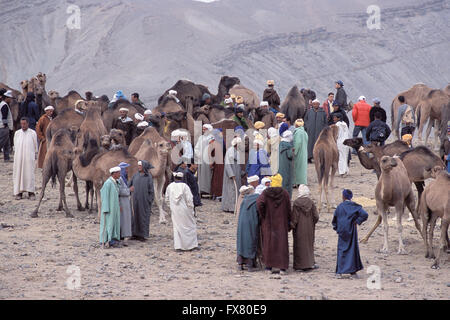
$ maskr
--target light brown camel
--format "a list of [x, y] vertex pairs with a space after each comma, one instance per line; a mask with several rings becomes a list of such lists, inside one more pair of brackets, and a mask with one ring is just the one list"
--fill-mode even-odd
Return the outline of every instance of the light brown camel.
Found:
[[170, 148], [170, 144], [163, 139], [161, 137], [159, 141], [152, 142], [150, 139], [146, 139], [141, 145], [134, 157], [138, 160], [146, 160], [153, 166], [150, 170], [153, 180], [155, 200], [159, 210], [159, 223], [166, 223], [166, 213], [163, 208], [163, 189], [167, 177], [170, 176], [170, 159], [169, 154]]
[[404, 96], [407, 104], [410, 105], [415, 111], [417, 106], [422, 99], [426, 97], [426, 96], [432, 89], [422, 83], [418, 83], [409, 89], [398, 94], [393, 100], [391, 104], [391, 124], [392, 132], [394, 132], [397, 139], [399, 139], [399, 128], [397, 128], [398, 110], [401, 104], [401, 103], [398, 99], [399, 96]]
[[141, 134], [141, 135], [135, 138], [132, 142], [128, 148], [129, 153], [133, 155], [136, 155], [144, 141], [148, 139], [149, 139], [153, 142], [156, 142], [163, 141], [167, 142], [164, 138], [163, 139], [154, 127], [147, 127]]
[[257, 94], [253, 91], [247, 88], [240, 84], [235, 84], [229, 91], [230, 94], [234, 94], [234, 95], [243, 97], [245, 108], [245, 113], [243, 113], [247, 116], [253, 121], [255, 116], [254, 114], [256, 109], [260, 106], [260, 100]]
[[409, 209], [413, 216], [416, 228], [421, 232], [421, 228], [418, 220], [419, 216], [415, 208], [415, 198], [408, 175], [407, 171], [400, 158], [396, 157], [383, 156], [380, 161], [380, 165], [382, 172], [375, 189], [375, 197], [378, 214], [378, 218], [377, 222], [370, 233], [377, 228], [379, 224], [383, 221], [384, 237], [384, 244], [382, 250], [383, 253], [388, 253], [389, 249], [388, 242], [388, 230], [389, 228], [387, 216], [387, 211], [389, 207], [395, 207], [396, 213], [397, 228], [399, 240], [398, 254], [406, 254], [402, 236], [402, 218], [405, 206]]
[[87, 104], [88, 108], [86, 112], [85, 117], [82, 123], [81, 123], [79, 132], [77, 136], [76, 147], [82, 147], [87, 144], [90, 139], [96, 139], [98, 145], [100, 145], [100, 140], [101, 136], [108, 134], [108, 132], [105, 127], [102, 120], [101, 113], [101, 106], [97, 102], [93, 101], [88, 101]]
[[[330, 188], [333, 188], [334, 177], [338, 166], [339, 153], [337, 147], [338, 128], [335, 124], [325, 128], [321, 132], [313, 148], [313, 155], [316, 172], [318, 180], [319, 190], [319, 197], [318, 210], [320, 211], [322, 207], [322, 193], [325, 192], [328, 210], [331, 210], [331, 206], [328, 194], [328, 181], [330, 178]], [[331, 178], [330, 175], [330, 168], [331, 170]]]
[[118, 99], [112, 106], [107, 108], [102, 114], [103, 122], [108, 132], [112, 129], [113, 121], [121, 116], [119, 110], [122, 108], [128, 108], [128, 115], [136, 124], [135, 114], [137, 113], [144, 114], [145, 109], [135, 104], [130, 103], [128, 100], [122, 99]]
[[[56, 182], [56, 176], [58, 179], [60, 196], [57, 211], [64, 209], [67, 217], [73, 217], [69, 210], [66, 202], [65, 189], [65, 178], [67, 174], [72, 168], [72, 162], [75, 156], [73, 151], [76, 131], [64, 129], [59, 129], [54, 136], [52, 141], [50, 144], [45, 157], [42, 173], [42, 189], [36, 209], [29, 215], [34, 218], [38, 217], [38, 213], [45, 191], [48, 182], [51, 178], [53, 187]], [[76, 176], [74, 179], [73, 188], [76, 198], [78, 211], [83, 209], [79, 200]]]
[[60, 129], [62, 128], [75, 127], [80, 128], [81, 125], [84, 119], [84, 116], [75, 111], [72, 107], [71, 109], [67, 109], [63, 110], [60, 114], [53, 119], [48, 126], [46, 132], [46, 138], [48, 143], [50, 143], [53, 135]]
[[82, 96], [77, 92], [73, 90], [68, 92], [68, 94], [63, 97], [55, 97], [52, 102], [55, 109], [55, 113], [57, 114], [61, 113], [65, 109], [69, 108], [73, 109], [75, 105], [75, 103], [79, 100], [84, 100]]
[[425, 139], [425, 145], [427, 145], [429, 135], [430, 135], [432, 127], [434, 123], [435, 132], [434, 134], [435, 140], [434, 147], [436, 148], [438, 145], [438, 139], [439, 135], [438, 131], [440, 127], [441, 117], [443, 108], [450, 103], [450, 95], [443, 90], [437, 89], [435, 90], [431, 90], [419, 103], [416, 109], [416, 116], [418, 131], [418, 142], [420, 143], [422, 140], [422, 135], [425, 124], [429, 121], [426, 132]]
[[[428, 184], [423, 193], [421, 199], [419, 209], [423, 224], [422, 229], [426, 250], [425, 258], [435, 258], [435, 259], [431, 267], [435, 269], [439, 269], [441, 254], [447, 250], [450, 246], [448, 235], [448, 230], [450, 223], [450, 176], [446, 171], [439, 167], [434, 167], [432, 176], [436, 179], [429, 184]], [[441, 218], [441, 233], [439, 249], [438, 253], [436, 257], [433, 251], [433, 233], [436, 222], [438, 218]]]

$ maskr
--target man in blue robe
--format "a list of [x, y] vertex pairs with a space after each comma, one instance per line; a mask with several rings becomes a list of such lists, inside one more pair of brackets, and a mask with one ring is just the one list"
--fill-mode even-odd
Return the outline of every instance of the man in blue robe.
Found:
[[343, 189], [343, 201], [335, 210], [332, 222], [333, 228], [339, 235], [338, 242], [337, 253], [336, 278], [342, 278], [342, 274], [349, 274], [353, 277], [358, 278], [356, 272], [363, 269], [363, 266], [360, 257], [358, 243], [357, 229], [356, 224], [360, 225], [363, 222], [368, 219], [368, 214], [362, 207], [362, 206], [352, 201], [353, 194], [349, 189]]
[[237, 261], [242, 271], [244, 269], [244, 265], [246, 265], [249, 272], [256, 271], [256, 260], [258, 248], [259, 230], [259, 223], [256, 202], [259, 194], [252, 194], [245, 196], [240, 207], [240, 211], [237, 230]]
[[255, 139], [253, 144], [254, 148], [250, 150], [248, 162], [246, 168], [247, 175], [248, 177], [256, 175], [259, 177], [259, 182], [265, 176], [271, 176], [271, 171], [269, 162], [269, 158], [267, 152], [262, 148], [264, 145], [263, 141], [259, 140], [260, 139]]

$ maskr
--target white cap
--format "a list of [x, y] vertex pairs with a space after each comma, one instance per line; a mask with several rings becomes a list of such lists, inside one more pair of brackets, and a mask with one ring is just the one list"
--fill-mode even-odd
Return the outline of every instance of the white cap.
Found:
[[138, 165], [142, 166], [142, 161], [138, 161]]
[[233, 147], [234, 146], [242, 142], [241, 138], [239, 137], [235, 137], [232, 141], [231, 143]]
[[52, 106], [46, 106], [48, 107], [44, 108], [44, 111], [53, 110], [54, 110], [54, 107]]
[[177, 91], [173, 90], [169, 90], [168, 94], [171, 95], [177, 95]]
[[125, 108], [120, 108], [119, 111], [124, 111], [129, 112], [129, 109]]
[[149, 125], [147, 121], [142, 121], [138, 123], [137, 126], [138, 128], [147, 127], [149, 126], [147, 125]]
[[148, 115], [152, 114], [152, 111], [148, 109], [144, 112], [144, 115]]
[[261, 184], [264, 185], [268, 182], [271, 182], [271, 179], [270, 179], [266, 177], [261, 180]]
[[317, 99], [315, 99], [311, 102], [314, 103], [319, 103], [320, 105], [320, 101]]
[[11, 90], [7, 90], [3, 95], [3, 96], [13, 98], [13, 95]]
[[210, 131], [213, 130], [213, 126], [209, 124], [204, 124], [202, 127]]
[[236, 107], [245, 109], [245, 105], [244, 104], [240, 104]]
[[366, 98], [365, 96], [360, 96], [358, 99], [358, 101], [364, 100], [365, 102]]
[[247, 178], [247, 182], [249, 183], [259, 181], [259, 177], [257, 175], [253, 175], [253, 176]]
[[116, 172], [120, 172], [121, 170], [121, 168], [119, 167], [114, 167], [109, 170], [109, 171], [111, 174]]
[[260, 105], [261, 107], [265, 106], [269, 106], [269, 103], [266, 101], [261, 101]]
[[246, 185], [242, 186], [241, 187], [239, 190], [240, 193], [243, 194], [247, 193], [249, 190], [254, 189], [253, 186], [244, 186]]
[[145, 120], [144, 119], [144, 116], [142, 114], [138, 113], [135, 114], [135, 119], [141, 121]]
[[228, 98], [224, 100], [224, 103], [227, 104], [233, 103], [233, 102], [232, 98]]
[[176, 177], [183, 178], [184, 174], [181, 172], [173, 172], [173, 176]]

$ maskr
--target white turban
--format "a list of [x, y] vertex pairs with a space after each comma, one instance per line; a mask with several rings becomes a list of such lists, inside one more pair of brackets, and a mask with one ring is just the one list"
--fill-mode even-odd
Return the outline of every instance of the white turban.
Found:
[[253, 175], [253, 176], [247, 178], [247, 182], [249, 183], [259, 181], [259, 177], [257, 175]]
[[129, 109], [125, 108], [120, 108], [119, 111], [124, 111], [129, 112]]
[[142, 121], [138, 123], [137, 126], [138, 128], [147, 127], [148, 127], [148, 122], [146, 121]]
[[54, 107], [52, 106], [47, 106], [44, 110], [44, 111], [53, 110], [54, 110]]
[[224, 103], [227, 104], [233, 103], [233, 102], [232, 98], [228, 98], [224, 100]]
[[121, 168], [119, 167], [114, 167], [109, 170], [109, 171], [111, 174], [116, 172], [120, 172], [121, 170]]
[[135, 119], [141, 121], [145, 120], [144, 119], [144, 116], [142, 114], [138, 113], [135, 114]]
[[276, 128], [272, 127], [271, 126], [268, 130], [268, 134], [270, 138], [273, 138], [279, 135], [278, 132], [278, 130]]
[[265, 106], [269, 106], [269, 103], [266, 101], [262, 101], [260, 104], [261, 107]]
[[177, 129], [175, 130], [171, 133], [171, 137], [174, 138], [181, 136], [182, 134], [181, 130]]
[[213, 129], [212, 125], [208, 124], [203, 124], [205, 125], [201, 126], [209, 131], [213, 130]]
[[365, 96], [360, 96], [358, 99], [358, 101], [364, 100], [365, 102], [366, 98]]
[[168, 94], [171, 95], [177, 95], [177, 91], [173, 90], [169, 90]]
[[317, 99], [315, 99], [311, 102], [314, 103], [319, 103], [320, 105], [320, 101]]
[[233, 146], [235, 146], [243, 141], [241, 139], [240, 137], [236, 137], [232, 140], [231, 145]]
[[293, 135], [291, 131], [290, 130], [286, 130], [282, 135], [282, 137], [281, 141], [291, 142], [293, 138]]
[[148, 111], [147, 109], [144, 113], [144, 115], [151, 115], [152, 113], [152, 111], [148, 109]]
[[181, 172], [173, 172], [173, 175], [174, 177], [183, 178], [184, 174]]
[[239, 190], [240, 194], [248, 194], [253, 190], [254, 190], [253, 186], [242, 186]]
[[310, 191], [308, 187], [305, 185], [303, 184], [298, 187], [298, 197], [310, 197], [311, 195]]
[[142, 161], [138, 161], [138, 165], [142, 166]]
[[271, 179], [266, 177], [261, 180], [261, 184], [265, 186], [265, 185], [267, 182], [271, 182]]

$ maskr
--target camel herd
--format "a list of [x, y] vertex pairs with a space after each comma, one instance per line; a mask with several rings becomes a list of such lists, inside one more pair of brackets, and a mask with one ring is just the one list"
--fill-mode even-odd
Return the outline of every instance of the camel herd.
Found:
[[[245, 108], [244, 115], [251, 130], [255, 121], [267, 122], [267, 128], [273, 125], [263, 116], [258, 119], [259, 96], [241, 84], [239, 78], [224, 76], [220, 79], [217, 94], [212, 94], [206, 86], [186, 80], [179, 80], [160, 97], [148, 121], [152, 124], [127, 145], [124, 132], [112, 128], [114, 119], [119, 118], [119, 109], [128, 108], [128, 117], [135, 119], [136, 114], [144, 114], [145, 108], [121, 98], [111, 105], [107, 96], [96, 97], [89, 91], [83, 97], [74, 90], [62, 97], [55, 91], [46, 91], [46, 74], [40, 73], [34, 77], [20, 83], [22, 91], [15, 90], [0, 82], [0, 88], [11, 89], [15, 98], [10, 106], [14, 121], [14, 130], [19, 128], [18, 109], [28, 92], [35, 93], [37, 105], [42, 109], [51, 104], [55, 109], [55, 116], [47, 128], [46, 135], [48, 148], [42, 171], [42, 189], [37, 207], [31, 215], [36, 218], [47, 185], [50, 180], [54, 186], [58, 179], [60, 198], [57, 211], [64, 210], [68, 218], [72, 216], [66, 202], [65, 191], [65, 178], [72, 171], [73, 185], [78, 210], [93, 210], [96, 195], [98, 212], [101, 206], [99, 192], [104, 182], [109, 176], [109, 169], [121, 162], [129, 162], [129, 177], [136, 173], [138, 159], [145, 159], [152, 165], [151, 172], [154, 182], [155, 198], [159, 211], [159, 222], [164, 223], [167, 215], [163, 208], [163, 192], [174, 166], [170, 159], [172, 147], [170, 141], [171, 133], [178, 129], [187, 129], [194, 142], [194, 121], [199, 120], [204, 124], [209, 123], [215, 128], [234, 129], [237, 125], [229, 111], [220, 104], [227, 93], [242, 97]], [[375, 170], [378, 180], [375, 190], [378, 219], [371, 231], [361, 242], [366, 242], [375, 229], [383, 222], [384, 238], [383, 252], [388, 252], [388, 231], [387, 214], [390, 206], [395, 208], [399, 241], [398, 254], [404, 254], [405, 250], [402, 238], [402, 217], [405, 207], [411, 212], [416, 226], [425, 241], [426, 257], [435, 258], [432, 248], [433, 231], [437, 218], [442, 218], [440, 248], [432, 268], [438, 268], [441, 255], [450, 244], [447, 233], [450, 222], [450, 177], [444, 169], [443, 160], [423, 145], [411, 149], [407, 144], [399, 140], [383, 146], [373, 144], [363, 145], [361, 138], [346, 139], [344, 144], [355, 149], [362, 166], [369, 170]], [[425, 141], [425, 145], [433, 125], [436, 131], [440, 130], [441, 149], [449, 148], [445, 125], [450, 119], [450, 85], [442, 89], [433, 89], [423, 84], [417, 84], [408, 90], [400, 93], [415, 110], [420, 141], [425, 123], [429, 121]], [[314, 162], [318, 179], [319, 195], [318, 208], [322, 207], [322, 195], [324, 192], [329, 210], [331, 206], [328, 197], [328, 181], [332, 187], [339, 157], [336, 145], [338, 128], [333, 124], [322, 131], [314, 147]], [[291, 119], [304, 118], [310, 101], [316, 97], [315, 92], [309, 89], [300, 90], [294, 85], [281, 104], [279, 110]], [[392, 130], [398, 139], [397, 116], [399, 104], [396, 96], [391, 103]], [[86, 200], [84, 206], [80, 203], [77, 180], [86, 181]], [[84, 104], [86, 111], [84, 115], [75, 111], [74, 106], [79, 103]], [[206, 92], [211, 98], [211, 104], [204, 107], [202, 98]], [[414, 182], [418, 192], [417, 202], [412, 187]], [[425, 187], [424, 181], [430, 178], [434, 179]], [[169, 90], [176, 90], [176, 97]]]

